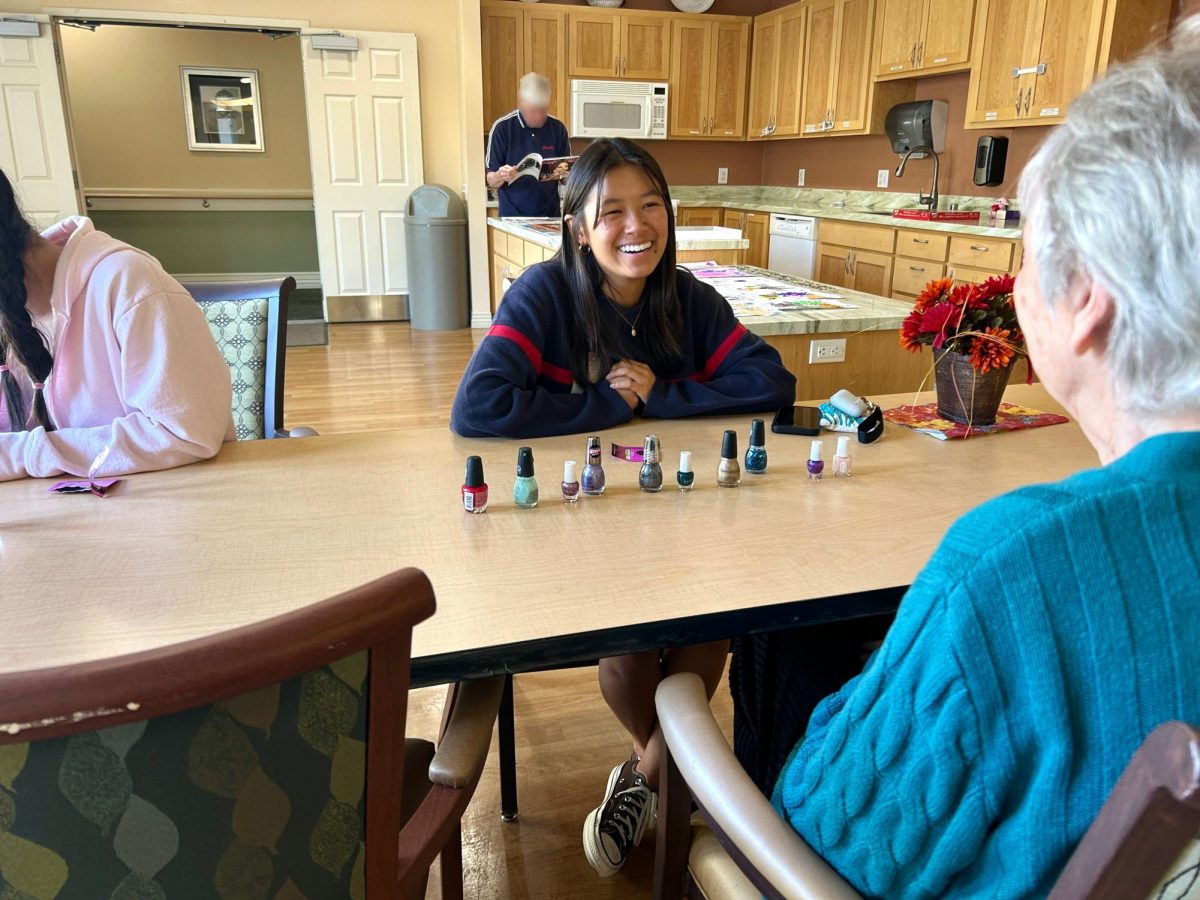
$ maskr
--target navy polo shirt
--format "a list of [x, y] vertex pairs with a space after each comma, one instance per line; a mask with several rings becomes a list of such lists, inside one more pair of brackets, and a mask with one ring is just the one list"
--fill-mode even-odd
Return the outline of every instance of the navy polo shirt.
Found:
[[[568, 156], [572, 154], [566, 126], [559, 120], [548, 115], [544, 124], [539, 128], [531, 128], [516, 109], [493, 123], [488, 142], [486, 167], [489, 172], [498, 171], [503, 165], [515, 165], [530, 153], [537, 153], [546, 158]], [[559, 217], [558, 181], [539, 182], [535, 177], [526, 176], [518, 179], [514, 183], [501, 185], [498, 191], [501, 216], [548, 217]]]

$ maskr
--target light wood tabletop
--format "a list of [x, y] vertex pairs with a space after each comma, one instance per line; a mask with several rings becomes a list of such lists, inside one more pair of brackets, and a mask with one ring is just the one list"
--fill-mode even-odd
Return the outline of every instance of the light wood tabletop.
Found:
[[[717, 488], [715, 477], [723, 428], [735, 428], [744, 454], [751, 415], [729, 419], [645, 420], [601, 434], [604, 443], [640, 444], [646, 432], [658, 433], [664, 448], [664, 489], [658, 496], [638, 491], [638, 465], [605, 457], [608, 493], [565, 506], [559, 489], [564, 459], [584, 460], [585, 436], [517, 442], [460, 439], [442, 427], [228, 444], [214, 461], [126, 478], [108, 498], [48, 493], [52, 479], [0, 483], [0, 604], [4, 619], [0, 673], [78, 663], [197, 638], [294, 610], [406, 565], [428, 573], [437, 594], [438, 613], [414, 633], [414, 659], [435, 658], [495, 647], [908, 585], [955, 517], [993, 496], [1028, 483], [1056, 480], [1098, 462], [1075, 423], [946, 443], [891, 425], [876, 445], [853, 444], [854, 476], [838, 480], [829, 471], [837, 435], [824, 434], [826, 474], [819, 484], [805, 477], [810, 438], [769, 433], [767, 474], [745, 475], [740, 489]], [[511, 495], [518, 443], [534, 446], [542, 505], [530, 511], [515, 508]], [[485, 515], [466, 514], [459, 499], [465, 459], [471, 452], [483, 456], [492, 504]], [[1047, 411], [1062, 412], [1040, 386], [1010, 386], [1007, 399]], [[696, 489], [685, 495], [674, 487], [679, 452], [692, 450]], [[885, 408], [914, 400], [910, 395], [877, 398]]]

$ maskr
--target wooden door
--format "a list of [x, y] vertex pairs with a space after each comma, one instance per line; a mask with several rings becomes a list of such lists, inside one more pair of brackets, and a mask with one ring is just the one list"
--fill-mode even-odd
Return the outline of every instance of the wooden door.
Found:
[[710, 112], [709, 135], [716, 138], [742, 139], [745, 135], [747, 74], [749, 54], [750, 31], [748, 22], [719, 21], [711, 25], [710, 49], [712, 66], [710, 80]]
[[722, 217], [722, 226], [728, 228], [734, 228], [743, 232], [746, 217], [749, 215], [746, 211], [729, 209], [724, 209]]
[[541, 73], [551, 80], [552, 94], [549, 112], [570, 127], [568, 119], [570, 107], [569, 86], [567, 75], [567, 61], [566, 18], [564, 13], [535, 7], [524, 10], [524, 30], [525, 70]]
[[850, 281], [847, 286], [857, 290], [883, 297], [890, 296], [894, 259], [893, 255], [861, 250], [852, 250], [850, 260]]
[[746, 215], [743, 226], [743, 234], [750, 242], [750, 247], [745, 251], [744, 260], [746, 264], [766, 269], [768, 265], [769, 233], [770, 214], [754, 212]]
[[1027, 60], [1036, 50], [1039, 30], [1037, 17], [1039, 0], [979, 0], [974, 37], [977, 51], [970, 77], [966, 118], [967, 124], [978, 125], [1016, 121], [1022, 118], [1023, 99], [1026, 89], [1019, 77], [1013, 77], [1013, 70], [1033, 64]]
[[774, 113], [774, 135], [799, 135], [802, 129], [801, 114], [805, 51], [805, 34], [807, 22], [807, 8], [802, 6], [785, 10], [779, 18], [779, 32]]
[[1045, 66], [1044, 73], [1032, 75], [1033, 84], [1023, 100], [1022, 117], [1033, 120], [1058, 119], [1065, 115], [1067, 104], [1092, 82], [1096, 67], [1099, 44], [1098, 38], [1103, 4], [1094, 0], [1055, 0], [1043, 5], [1038, 55], [1026, 61], [1025, 66]]
[[837, 0], [819, 0], [809, 7], [804, 59], [804, 81], [802, 111], [803, 134], [826, 132], [832, 109], [831, 99], [834, 68], [837, 11]]
[[917, 61], [920, 69], [940, 69], [944, 67], [969, 65], [971, 54], [971, 38], [974, 21], [974, 3], [958, 0], [926, 0], [927, 10], [924, 33], [918, 46]]
[[[925, 11], [928, 0], [881, 0], [877, 13], [876, 38], [877, 49], [874, 62], [874, 74], [884, 76], [916, 69], [916, 56], [925, 20]], [[955, 3], [962, 5], [962, 0], [950, 0]]]
[[620, 51], [619, 17], [610, 13], [596, 12], [567, 13], [569, 61], [568, 69], [571, 77], [584, 78], [612, 78], [617, 76]]
[[710, 84], [712, 73], [710, 25], [702, 20], [680, 18], [673, 21], [672, 42], [672, 57], [669, 87], [670, 94], [668, 135], [672, 138], [695, 138], [707, 136], [710, 105]]
[[761, 15], [755, 19], [751, 72], [748, 124], [748, 138], [761, 139], [768, 136], [774, 113], [778, 50], [779, 15]]
[[494, 121], [515, 109], [520, 76], [524, 75], [525, 43], [525, 25], [521, 8], [484, 7], [481, 11], [484, 108], [484, 132], [489, 133]]
[[833, 131], [838, 132], [855, 132], [865, 130], [870, 76], [869, 60], [875, 0], [840, 0], [838, 8], [837, 40], [834, 65], [833, 108]]
[[818, 244], [815, 265], [816, 280], [822, 283], [844, 287], [852, 287], [852, 277], [849, 266], [849, 260], [851, 251], [847, 248], [834, 245]]
[[723, 209], [719, 207], [709, 208], [698, 208], [681, 209], [679, 215], [679, 224], [686, 226], [717, 226], [721, 224]]
[[620, 76], [624, 78], [657, 81], [666, 81], [669, 75], [670, 59], [671, 18], [667, 16], [631, 16], [621, 15], [620, 20], [620, 53], [621, 57]]

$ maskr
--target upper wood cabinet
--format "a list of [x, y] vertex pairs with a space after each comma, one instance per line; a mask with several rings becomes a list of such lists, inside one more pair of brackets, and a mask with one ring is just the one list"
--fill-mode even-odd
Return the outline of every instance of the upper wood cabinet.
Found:
[[869, 56], [872, 44], [875, 0], [817, 0], [809, 6], [808, 30], [805, 54], [805, 81], [802, 120], [804, 134], [839, 133], [862, 133], [869, 129], [867, 120], [871, 88]]
[[746, 77], [749, 54], [750, 31], [748, 20], [718, 20], [676, 17], [672, 22], [669, 118], [669, 137], [692, 139], [741, 139], [745, 134]]
[[1115, 60], [1127, 58], [1165, 34], [1170, 12], [1170, 0], [991, 0], [978, 0], [966, 120], [967, 128], [1054, 124], [1062, 121], [1068, 104]]
[[571, 12], [567, 14], [570, 51], [568, 69], [571, 77], [586, 78], [624, 78], [644, 80], [666, 80], [669, 73], [670, 55], [671, 17], [659, 14], [615, 13], [593, 10], [585, 12]]
[[801, 128], [801, 116], [807, 10], [805, 6], [797, 4], [755, 18], [754, 47], [751, 75], [748, 133], [751, 139], [799, 135]]
[[515, 108], [520, 77], [527, 72], [536, 71], [550, 78], [552, 86], [550, 113], [566, 123], [569, 104], [566, 59], [566, 17], [563, 12], [544, 8], [527, 8], [505, 4], [501, 5], [484, 5], [481, 9], [484, 104], [484, 130], [488, 132], [495, 120]]
[[963, 69], [969, 65], [974, 3], [969, 0], [878, 0], [873, 67], [875, 77], [910, 77], [914, 74], [939, 73]]

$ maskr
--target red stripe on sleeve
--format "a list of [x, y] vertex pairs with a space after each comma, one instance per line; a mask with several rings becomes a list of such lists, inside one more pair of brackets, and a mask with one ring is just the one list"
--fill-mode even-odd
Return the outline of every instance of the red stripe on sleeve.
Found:
[[572, 375], [568, 370], [543, 360], [540, 373], [554, 381], [569, 386], [574, 384], [574, 379]]
[[529, 359], [538, 375], [543, 375], [552, 380], [568, 386], [574, 384], [574, 378], [568, 370], [548, 362], [543, 359], [542, 355], [528, 338], [518, 330], [510, 326], [498, 325], [492, 325], [488, 332], [488, 336], [494, 336], [504, 338], [516, 343]]
[[740, 322], [722, 342], [708, 360], [703, 370], [691, 377], [698, 382], [704, 382], [712, 378], [738, 342], [747, 333], [747, 329]]

